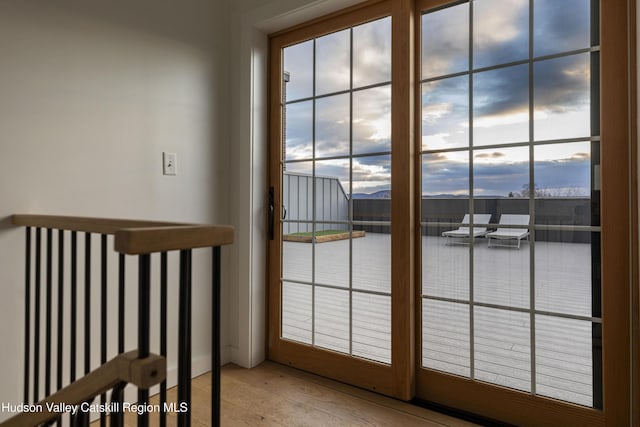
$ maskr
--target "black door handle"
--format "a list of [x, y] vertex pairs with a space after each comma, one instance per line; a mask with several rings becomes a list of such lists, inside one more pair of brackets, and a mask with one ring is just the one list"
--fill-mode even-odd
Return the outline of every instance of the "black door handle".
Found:
[[269, 191], [269, 206], [268, 231], [270, 240], [274, 240], [275, 215], [274, 194], [274, 188], [270, 186]]

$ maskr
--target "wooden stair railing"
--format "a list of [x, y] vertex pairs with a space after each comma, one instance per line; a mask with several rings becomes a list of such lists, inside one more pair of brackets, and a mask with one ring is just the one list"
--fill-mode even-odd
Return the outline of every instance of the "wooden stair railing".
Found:
[[162, 382], [166, 375], [166, 358], [152, 354], [145, 358], [138, 358], [138, 351], [132, 351], [127, 353], [121, 354], [66, 387], [33, 405], [39, 409], [34, 412], [27, 412], [16, 415], [0, 425], [4, 427], [31, 427], [40, 425], [56, 419], [66, 411], [60, 411], [50, 410], [49, 407], [56, 404], [69, 405], [76, 408], [78, 414], [81, 410], [81, 405], [110, 390], [123, 383], [134, 385], [139, 388], [147, 389]]
[[[86, 377], [76, 380], [76, 372], [82, 368], [79, 358], [81, 347], [77, 341], [84, 341], [84, 375], [92, 375], [92, 350], [97, 347], [91, 328], [93, 299], [100, 299], [99, 326], [100, 367], [94, 372], [103, 372], [113, 364], [107, 363], [107, 353], [113, 351], [107, 346], [108, 326], [117, 324], [117, 356], [112, 362], [121, 364], [125, 353], [125, 301], [127, 290], [125, 268], [127, 255], [136, 255], [138, 259], [137, 312], [137, 356], [141, 362], [151, 357], [151, 300], [152, 254], [160, 254], [159, 287], [159, 357], [167, 358], [167, 316], [170, 297], [168, 293], [168, 251], [179, 251], [179, 279], [178, 294], [174, 298], [178, 303], [178, 403], [191, 407], [192, 249], [212, 248], [211, 266], [212, 290], [212, 381], [211, 426], [220, 425], [220, 292], [221, 246], [233, 243], [234, 231], [232, 226], [190, 224], [153, 221], [42, 215], [12, 215], [13, 225], [26, 227], [25, 262], [25, 310], [24, 405], [56, 397], [63, 390], [77, 390], [80, 386], [72, 384], [86, 384]], [[113, 239], [113, 247], [118, 257], [118, 300], [117, 321], [107, 322], [108, 268], [108, 238]], [[100, 283], [92, 283], [92, 251], [94, 235], [100, 235]], [[191, 421], [189, 410], [177, 412], [178, 427], [189, 427]], [[149, 387], [138, 387], [138, 403], [143, 405], [149, 402]], [[123, 387], [117, 384], [112, 392], [111, 401], [123, 402]], [[160, 387], [160, 404], [166, 403], [167, 387], [163, 372]], [[84, 268], [79, 259], [78, 233], [84, 236]], [[138, 413], [138, 426], [149, 426], [149, 413]], [[160, 427], [166, 426], [166, 414], [163, 409], [159, 418]], [[101, 405], [106, 402], [106, 390], [99, 392]], [[84, 309], [79, 308], [78, 295], [83, 295]], [[57, 340], [52, 340], [52, 330], [57, 324]], [[106, 414], [101, 414], [101, 426], [106, 426]], [[74, 424], [85, 425], [89, 419], [84, 419]], [[77, 324], [84, 324], [82, 337]], [[85, 292], [79, 294], [78, 289], [82, 284]], [[52, 243], [58, 243], [57, 256]], [[63, 380], [63, 372], [68, 372], [69, 378]], [[57, 307], [53, 306], [55, 290]], [[55, 424], [62, 426], [59, 418]], [[131, 366], [140, 366], [138, 361]], [[82, 279], [78, 273], [85, 273]]]

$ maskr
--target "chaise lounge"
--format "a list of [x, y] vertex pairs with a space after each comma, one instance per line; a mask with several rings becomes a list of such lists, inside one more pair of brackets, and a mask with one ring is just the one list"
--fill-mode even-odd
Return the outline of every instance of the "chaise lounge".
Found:
[[[471, 228], [467, 226], [461, 226], [457, 229], [443, 232], [441, 236], [446, 237], [445, 245], [453, 244], [455, 238], [465, 239], [465, 238], [470, 240], [471, 234]], [[479, 224], [488, 224], [491, 218], [492, 214], [474, 214], [474, 223]], [[473, 237], [480, 237], [486, 235], [488, 231], [486, 227], [481, 227], [473, 226]], [[467, 225], [470, 223], [470, 214], [465, 214], [462, 220], [461, 225]], [[457, 243], [470, 243], [462, 241]]]
[[[496, 231], [487, 233], [485, 237], [488, 239], [488, 247], [503, 246], [513, 247], [516, 246], [509, 243], [509, 241], [515, 240], [517, 243], [517, 247], [519, 250], [521, 240], [526, 239], [528, 242], [529, 231], [525, 228], [497, 228]], [[527, 214], [502, 214], [500, 218], [499, 225], [513, 225], [528, 226], [530, 216]], [[492, 246], [492, 240], [494, 243]], [[497, 243], [499, 241], [502, 243]]]

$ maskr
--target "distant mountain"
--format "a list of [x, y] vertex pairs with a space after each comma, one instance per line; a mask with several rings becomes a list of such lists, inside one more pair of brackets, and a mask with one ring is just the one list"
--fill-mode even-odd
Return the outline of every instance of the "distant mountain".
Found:
[[[383, 190], [378, 192], [370, 193], [354, 193], [352, 197], [354, 199], [391, 199], [391, 190]], [[460, 195], [450, 194], [442, 193], [444, 194], [430, 195], [422, 195], [422, 199], [469, 199], [468, 195]], [[496, 195], [482, 195], [473, 197], [476, 199], [494, 199], [503, 198], [506, 196]]]
[[450, 194], [442, 193], [444, 194], [428, 195], [422, 195], [422, 198], [447, 198], [468, 198], [468, 196], [466, 195], [460, 195]]
[[353, 199], [391, 199], [391, 190], [384, 190], [369, 194], [363, 193], [354, 193], [352, 196]]
[[[468, 199], [470, 196], [466, 195], [442, 194], [435, 195], [422, 195], [422, 199], [427, 199], [431, 198], [436, 199]], [[476, 199], [490, 199], [503, 198], [506, 196], [494, 195], [481, 195], [473, 197]]]

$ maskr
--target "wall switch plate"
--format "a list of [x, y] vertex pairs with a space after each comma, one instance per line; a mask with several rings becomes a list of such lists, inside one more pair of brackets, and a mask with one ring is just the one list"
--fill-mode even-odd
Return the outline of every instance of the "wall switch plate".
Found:
[[177, 175], [177, 157], [176, 153], [163, 152], [163, 175]]

